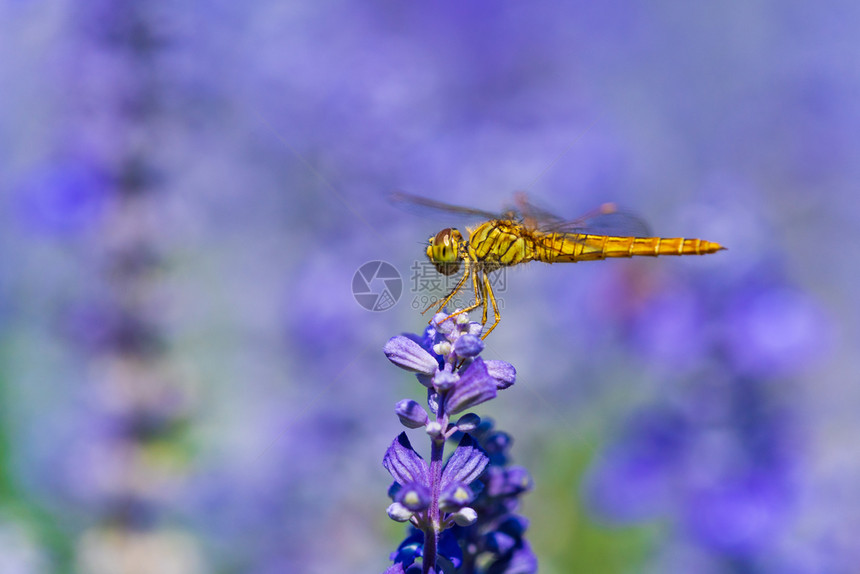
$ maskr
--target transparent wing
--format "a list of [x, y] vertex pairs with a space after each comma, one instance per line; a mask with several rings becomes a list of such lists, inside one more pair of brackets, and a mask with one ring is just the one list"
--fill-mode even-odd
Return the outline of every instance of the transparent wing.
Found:
[[618, 210], [614, 204], [606, 204], [574, 220], [567, 220], [533, 204], [524, 192], [517, 192], [514, 197], [514, 207], [502, 213], [498, 213], [455, 205], [402, 192], [396, 191], [389, 195], [390, 202], [398, 207], [411, 211], [433, 211], [463, 218], [486, 220], [509, 219], [521, 221], [526, 228], [545, 232], [569, 233], [631, 237], [651, 237], [650, 229], [642, 219], [628, 212]]
[[525, 192], [518, 192], [514, 194], [515, 210], [511, 211], [519, 214], [526, 226], [532, 229], [544, 230], [546, 228], [550, 228], [561, 225], [565, 223], [564, 219], [548, 211], [533, 204]]
[[467, 216], [473, 219], [491, 220], [502, 218], [500, 214], [487, 211], [453, 205], [439, 201], [398, 191], [394, 191], [389, 196], [389, 201], [400, 208], [412, 211], [432, 210], [437, 212], [462, 216]]
[[607, 203], [576, 219], [567, 220], [533, 204], [524, 192], [520, 192], [515, 195], [515, 203], [525, 226], [544, 232], [570, 233], [594, 235], [602, 235], [626, 237], [651, 237], [651, 231], [643, 219], [629, 212], [619, 210], [615, 204]]
[[585, 216], [575, 220], [568, 221], [543, 230], [554, 232], [625, 237], [651, 237], [652, 233], [646, 222], [639, 217], [628, 212], [620, 211], [611, 211], [613, 212], [599, 213]]

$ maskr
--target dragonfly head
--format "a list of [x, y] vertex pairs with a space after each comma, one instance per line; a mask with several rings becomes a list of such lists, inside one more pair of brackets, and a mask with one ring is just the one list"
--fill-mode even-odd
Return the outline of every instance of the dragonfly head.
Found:
[[447, 228], [442, 230], [433, 237], [429, 238], [429, 244], [426, 250], [426, 254], [428, 258], [435, 266], [437, 271], [445, 275], [451, 275], [457, 272], [460, 266], [460, 249], [463, 243], [463, 237], [457, 229], [453, 228]]

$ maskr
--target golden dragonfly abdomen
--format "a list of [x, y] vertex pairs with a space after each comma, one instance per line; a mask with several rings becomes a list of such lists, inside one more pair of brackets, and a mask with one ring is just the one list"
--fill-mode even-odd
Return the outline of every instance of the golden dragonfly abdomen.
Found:
[[535, 260], [547, 263], [589, 261], [620, 257], [674, 255], [702, 255], [714, 253], [725, 248], [718, 243], [692, 238], [630, 237], [562, 233], [548, 233], [535, 236]]

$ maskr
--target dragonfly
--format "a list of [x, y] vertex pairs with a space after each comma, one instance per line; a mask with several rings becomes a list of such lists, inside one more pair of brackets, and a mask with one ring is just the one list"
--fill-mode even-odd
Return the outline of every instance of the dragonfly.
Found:
[[446, 203], [401, 192], [394, 192], [390, 198], [396, 204], [409, 204], [454, 215], [466, 216], [484, 221], [467, 229], [465, 235], [453, 227], [443, 229], [429, 239], [425, 251], [427, 257], [439, 273], [448, 276], [457, 274], [463, 266], [463, 273], [453, 288], [440, 302], [434, 301], [422, 314], [435, 307], [439, 314], [470, 280], [475, 302], [450, 314], [449, 318], [482, 308], [482, 326], [487, 327], [489, 306], [493, 312], [493, 324], [480, 335], [483, 340], [500, 324], [501, 316], [489, 277], [493, 271], [534, 261], [546, 263], [568, 263], [640, 256], [681, 255], [703, 255], [715, 253], [726, 248], [717, 243], [700, 239], [652, 237], [643, 222], [634, 216], [619, 211], [614, 204], [608, 203], [582, 217], [568, 221], [532, 204], [524, 192], [515, 194], [515, 207], [500, 214]]

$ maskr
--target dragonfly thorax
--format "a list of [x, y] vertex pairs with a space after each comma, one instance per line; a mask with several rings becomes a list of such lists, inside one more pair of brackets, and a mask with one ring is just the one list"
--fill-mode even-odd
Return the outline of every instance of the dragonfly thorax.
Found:
[[429, 238], [429, 244], [426, 250], [426, 254], [428, 258], [434, 265], [439, 273], [446, 275], [452, 275], [459, 271], [461, 255], [461, 248], [464, 243], [462, 234], [456, 228], [447, 228], [442, 230], [433, 237]]

